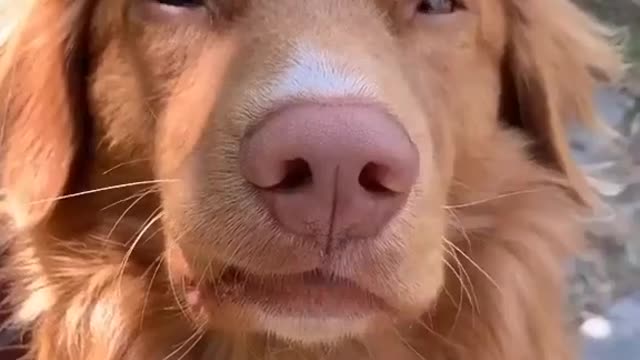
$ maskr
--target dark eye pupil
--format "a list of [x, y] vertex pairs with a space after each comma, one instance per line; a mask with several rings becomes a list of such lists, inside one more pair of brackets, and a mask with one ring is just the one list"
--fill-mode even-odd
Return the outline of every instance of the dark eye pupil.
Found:
[[439, 14], [450, 13], [455, 10], [455, 0], [423, 0], [419, 2], [417, 10], [418, 12], [430, 14]]
[[165, 5], [179, 7], [196, 7], [203, 6], [204, 4], [204, 0], [155, 0], [159, 3]]

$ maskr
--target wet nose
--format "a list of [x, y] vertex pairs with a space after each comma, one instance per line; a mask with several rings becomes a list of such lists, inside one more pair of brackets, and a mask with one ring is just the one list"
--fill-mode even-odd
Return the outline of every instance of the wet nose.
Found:
[[241, 146], [240, 163], [243, 176], [256, 187], [272, 214], [284, 229], [297, 234], [347, 238], [363, 238], [376, 236], [404, 205], [419, 173], [419, 153], [403, 127], [387, 112], [377, 106], [365, 104], [327, 104], [309, 103], [286, 106], [272, 113], [245, 137]]

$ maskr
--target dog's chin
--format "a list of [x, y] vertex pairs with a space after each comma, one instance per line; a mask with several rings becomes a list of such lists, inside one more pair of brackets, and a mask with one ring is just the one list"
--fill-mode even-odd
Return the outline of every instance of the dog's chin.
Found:
[[297, 343], [304, 346], [311, 346], [325, 344], [334, 344], [349, 338], [359, 338], [372, 331], [377, 318], [376, 313], [366, 316], [352, 317], [319, 317], [289, 316], [265, 312], [259, 309], [255, 309], [256, 323], [256, 329], [262, 333], [272, 334], [277, 337], [288, 342]]
[[201, 308], [206, 315], [213, 327], [223, 332], [235, 332], [240, 328], [244, 332], [273, 335], [282, 340], [307, 345], [335, 343], [348, 338], [359, 337], [372, 330], [374, 324], [380, 323], [394, 312], [383, 299], [348, 279], [325, 275], [318, 271], [307, 272], [302, 274], [261, 276], [248, 275], [237, 270], [229, 269], [213, 283], [202, 283], [192, 291], [192, 304]]

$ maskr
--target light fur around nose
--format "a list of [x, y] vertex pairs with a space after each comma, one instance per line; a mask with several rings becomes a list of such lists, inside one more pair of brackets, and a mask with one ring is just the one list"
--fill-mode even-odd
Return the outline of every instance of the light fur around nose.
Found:
[[363, 74], [354, 69], [348, 69], [346, 65], [342, 64], [337, 55], [334, 55], [327, 51], [310, 44], [298, 44], [293, 50], [287, 62], [286, 69], [283, 74], [277, 77], [274, 82], [274, 86], [270, 90], [270, 95], [275, 103], [286, 101], [297, 98], [312, 99], [340, 98], [361, 99], [371, 99], [376, 97], [379, 92], [375, 84]]

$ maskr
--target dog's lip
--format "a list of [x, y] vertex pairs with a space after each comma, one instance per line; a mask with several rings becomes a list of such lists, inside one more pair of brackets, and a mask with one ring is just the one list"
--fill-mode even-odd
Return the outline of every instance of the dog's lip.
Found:
[[202, 282], [197, 290], [205, 302], [213, 302], [219, 305], [228, 304], [256, 308], [273, 316], [302, 317], [325, 317], [358, 318], [389, 311], [389, 305], [380, 297], [358, 285], [354, 281], [341, 277], [327, 274], [319, 270], [287, 275], [270, 275], [264, 276], [249, 274], [235, 268], [229, 268], [214, 282]]

